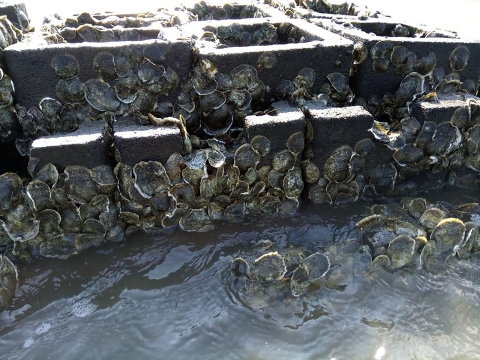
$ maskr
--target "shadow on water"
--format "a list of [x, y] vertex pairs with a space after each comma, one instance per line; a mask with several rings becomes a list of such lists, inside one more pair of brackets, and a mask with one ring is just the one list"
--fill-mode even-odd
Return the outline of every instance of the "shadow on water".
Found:
[[[34, 264], [21, 269], [23, 279], [11, 308], [0, 315], [0, 342], [3, 358], [14, 359], [50, 358], [87, 359], [114, 357], [118, 359], [387, 359], [478, 359], [477, 339], [480, 328], [480, 259], [475, 257], [450, 264], [445, 270], [434, 273], [400, 271], [369, 278], [357, 277], [342, 291], [329, 289], [324, 286], [297, 299], [285, 291], [276, 296], [255, 293], [246, 298], [237, 293], [235, 280], [230, 272], [230, 263], [236, 254], [260, 239], [269, 239], [281, 246], [297, 245], [311, 253], [348, 238], [362, 238], [354, 223], [367, 214], [365, 207], [372, 204], [363, 203], [329, 207], [305, 207], [300, 214], [284, 218], [251, 218], [241, 224], [226, 223], [214, 230], [203, 234], [168, 231], [146, 235], [138, 234], [123, 243], [111, 244], [68, 260], [40, 259]], [[478, 194], [453, 191], [427, 194], [430, 201], [441, 199], [456, 203], [479, 199]]]

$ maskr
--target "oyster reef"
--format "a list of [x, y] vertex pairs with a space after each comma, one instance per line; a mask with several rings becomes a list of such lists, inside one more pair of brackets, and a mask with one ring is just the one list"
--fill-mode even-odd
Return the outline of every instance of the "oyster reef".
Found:
[[[1, 307], [7, 308], [18, 283], [18, 266], [38, 257], [68, 258], [80, 252], [142, 232], [165, 231], [205, 232], [256, 217], [290, 216], [305, 206], [331, 207], [351, 202], [378, 201], [357, 224], [363, 240], [315, 250], [261, 241], [237, 255], [231, 262], [232, 289], [249, 303], [284, 294], [300, 297], [325, 283], [331, 289], [341, 289], [353, 275], [373, 276], [382, 271], [434, 269], [453, 257], [463, 259], [480, 250], [480, 234], [476, 223], [467, 218], [476, 214], [478, 204], [471, 202], [455, 208], [428, 202], [423, 192], [448, 186], [476, 189], [480, 170], [480, 100], [478, 96], [480, 43], [460, 39], [456, 33], [402, 22], [348, 2], [264, 0], [216, 4], [204, 2], [161, 8], [154, 12], [133, 14], [83, 12], [63, 18], [46, 18], [41, 27], [32, 27], [24, 4], [0, 5], [0, 151], [0, 237]], [[379, 205], [388, 197], [396, 202]]]

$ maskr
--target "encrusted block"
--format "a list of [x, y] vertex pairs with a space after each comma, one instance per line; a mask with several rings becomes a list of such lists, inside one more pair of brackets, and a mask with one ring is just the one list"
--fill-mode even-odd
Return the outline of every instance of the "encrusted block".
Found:
[[373, 95], [377, 95], [381, 97], [388, 92], [395, 93], [404, 77], [411, 72], [416, 72], [422, 75], [427, 75], [435, 68], [432, 79], [426, 79], [424, 91], [430, 91], [428, 84], [437, 82], [442, 78], [451, 73], [457, 73], [462, 81], [468, 80], [473, 83], [468, 85], [471, 91], [476, 91], [476, 87], [480, 77], [478, 70], [478, 61], [480, 54], [480, 43], [472, 41], [467, 41], [457, 38], [454, 33], [415, 26], [399, 22], [392, 19], [380, 19], [354, 20], [350, 18], [340, 17], [334, 21], [323, 19], [312, 19], [311, 21], [359, 44], [354, 53], [354, 60], [360, 62], [354, 66], [355, 71], [350, 80], [350, 85], [355, 94], [366, 99]]
[[324, 107], [320, 106], [313, 101], [307, 101], [306, 105], [307, 109], [307, 115], [311, 122], [313, 129], [314, 136], [313, 140], [310, 144], [313, 152], [313, 157], [312, 161], [322, 172], [326, 161], [331, 156], [333, 151], [343, 145], [348, 145], [353, 149], [358, 141], [367, 138], [373, 139], [372, 134], [367, 130], [371, 128], [373, 121], [373, 116], [360, 106], [343, 107], [343, 108]]
[[290, 104], [286, 101], [282, 101], [272, 104], [277, 111], [277, 115], [263, 115], [259, 116], [251, 115], [246, 117], [245, 122], [245, 135], [247, 142], [251, 142], [254, 137], [258, 135], [262, 135], [268, 138], [271, 143], [271, 151], [262, 160], [262, 164], [271, 162], [275, 153], [286, 149], [286, 144], [288, 139], [292, 134], [305, 131], [305, 118], [302, 112], [296, 107]]
[[114, 141], [117, 161], [132, 166], [141, 161], [159, 161], [163, 163], [174, 153], [179, 153], [186, 156], [186, 150], [184, 144], [184, 140], [178, 127], [174, 125], [162, 126], [161, 127], [146, 125], [139, 125], [131, 118], [123, 118], [116, 122], [114, 129]]
[[465, 100], [456, 95], [451, 95], [451, 96], [434, 101], [421, 101], [414, 104], [412, 108], [412, 116], [414, 117], [422, 124], [426, 121], [433, 121], [438, 124], [450, 121], [454, 113], [460, 108], [464, 108], [467, 115], [468, 113], [468, 108]]
[[201, 38], [196, 44], [198, 51], [197, 58], [199, 62], [206, 60], [213, 62], [220, 73], [231, 74], [232, 70], [243, 64], [247, 64], [255, 67], [259, 78], [266, 87], [264, 98], [267, 103], [275, 101], [275, 92], [277, 87], [282, 80], [293, 80], [303, 68], [312, 68], [315, 72], [315, 77], [312, 89], [314, 93], [318, 92], [322, 84], [328, 82], [326, 76], [331, 73], [340, 73], [348, 78], [350, 70], [353, 43], [334, 34], [304, 21], [296, 19], [285, 18], [281, 19], [275, 18], [214, 21], [208, 21], [189, 24], [186, 28], [187, 33], [196, 34], [207, 32], [212, 32], [219, 41], [207, 41]]
[[[167, 94], [160, 92], [156, 95], [159, 101], [175, 101], [180, 90], [179, 82], [189, 76], [191, 70], [193, 57], [193, 49], [188, 41], [172, 39], [168, 40], [169, 29], [165, 29], [166, 40], [150, 40], [134, 42], [80, 43], [67, 43], [47, 45], [40, 45], [24, 43], [19, 43], [7, 48], [4, 52], [9, 74], [15, 84], [15, 95], [17, 103], [25, 107], [38, 106], [41, 99], [51, 97], [69, 102], [68, 97], [65, 92], [71, 91], [74, 102], [83, 101], [81, 87], [89, 79], [101, 79], [106, 81], [112, 89], [107, 91], [114, 102], [119, 100], [126, 106], [131, 105], [135, 93], [140, 94], [147, 89], [153, 93], [152, 86], [164, 80], [176, 85]], [[58, 58], [58, 69], [65, 63], [65, 57], [59, 59], [63, 55], [69, 55], [74, 57], [79, 64], [65, 70], [68, 74], [61, 74], [62, 69], [55, 71], [51, 61]], [[137, 73], [142, 66], [146, 67], [138, 84], [132, 89], [125, 82], [132, 70]], [[146, 57], [154, 64], [142, 63]], [[79, 82], [73, 84], [72, 79], [78, 78]], [[122, 53], [121, 59], [115, 58], [115, 66], [113, 59]], [[56, 87], [62, 79], [63, 87]], [[71, 68], [78, 67], [76, 71]], [[174, 75], [169, 69], [174, 70]], [[163, 79], [160, 78], [163, 71]], [[154, 75], [159, 78], [155, 80]], [[64, 91], [62, 95], [59, 90]]]
[[25, 4], [22, 2], [5, 2], [1, 1], [0, 4], [0, 16], [2, 15], [7, 16], [8, 20], [19, 29], [25, 31], [29, 30], [30, 26], [30, 22]]
[[101, 165], [109, 165], [111, 160], [108, 155], [109, 145], [109, 141], [105, 135], [103, 122], [89, 122], [83, 124], [74, 132], [67, 134], [58, 134], [49, 136], [41, 137], [33, 141], [30, 151], [30, 165], [33, 165], [38, 159], [38, 162], [34, 169], [29, 169], [32, 173], [35, 168], [37, 171], [47, 164], [52, 162], [61, 172], [67, 165], [78, 165], [92, 168]]

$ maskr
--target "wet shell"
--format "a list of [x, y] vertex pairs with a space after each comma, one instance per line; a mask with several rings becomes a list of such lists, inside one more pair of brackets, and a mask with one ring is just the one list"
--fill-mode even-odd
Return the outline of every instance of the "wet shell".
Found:
[[216, 79], [210, 77], [204, 73], [197, 67], [194, 70], [192, 81], [193, 87], [199, 95], [208, 95], [212, 93], [217, 89], [218, 85]]
[[114, 87], [114, 91], [117, 99], [123, 103], [128, 104], [132, 103], [137, 97], [137, 90], [140, 86], [140, 82], [135, 74], [131, 73], [133, 74], [127, 75], [129, 76], [119, 78], [115, 83]]
[[327, 78], [333, 87], [337, 92], [342, 93], [348, 90], [348, 81], [346, 77], [342, 74], [340, 73], [332, 73], [327, 75]]
[[387, 255], [390, 259], [391, 267], [396, 270], [401, 268], [409, 264], [412, 260], [414, 254], [415, 246], [415, 241], [412, 237], [405, 235], [400, 235], [393, 239], [389, 244], [387, 250]]
[[283, 99], [288, 99], [292, 96], [295, 91], [295, 87], [294, 83], [290, 80], [282, 79], [276, 88], [275, 93], [278, 99], [282, 100]]
[[98, 76], [107, 82], [114, 80], [118, 77], [115, 70], [114, 61], [114, 56], [111, 52], [102, 51], [95, 56], [93, 60], [93, 66]]
[[328, 179], [334, 181], [341, 182], [347, 179], [349, 175], [349, 162], [352, 155], [353, 151], [350, 146], [344, 145], [334, 151], [330, 157], [326, 161], [324, 169], [324, 176]]
[[68, 79], [60, 79], [57, 83], [55, 88], [56, 96], [61, 100], [68, 103], [79, 103], [85, 101], [85, 87], [84, 83], [82, 83], [78, 77], [73, 77]]
[[320, 169], [313, 163], [309, 160], [304, 160], [301, 165], [302, 167], [302, 173], [304, 181], [310, 184], [312, 184], [316, 182], [320, 177]]
[[252, 65], [242, 64], [233, 69], [230, 74], [233, 84], [234, 89], [250, 89], [254, 87], [259, 82], [258, 77], [257, 71]]
[[388, 58], [381, 57], [383, 58], [376, 59], [372, 62], [373, 70], [378, 73], [382, 73], [388, 70], [389, 63], [390, 63]]
[[240, 257], [238, 257], [232, 260], [231, 267], [230, 267], [233, 274], [237, 277], [246, 276], [248, 277], [250, 274], [250, 267], [247, 261]]
[[26, 192], [29, 201], [33, 210], [38, 212], [43, 210], [49, 208], [53, 207], [53, 202], [51, 198], [51, 192], [49, 186], [44, 182], [40, 180], [33, 180], [27, 185]]
[[418, 146], [417, 147], [425, 149], [430, 143], [434, 134], [436, 129], [436, 125], [435, 122], [431, 121], [425, 121], [414, 143]]
[[403, 105], [408, 101], [412, 100], [414, 95], [422, 92], [423, 78], [419, 73], [414, 72], [407, 75], [402, 81], [399, 88], [395, 94], [398, 102]]
[[424, 75], [429, 73], [435, 68], [437, 60], [435, 55], [433, 52], [429, 52], [429, 54], [417, 60], [416, 64], [415, 65], [415, 71], [419, 73]]
[[15, 202], [20, 199], [23, 184], [21, 178], [17, 174], [8, 172], [0, 175], [0, 215], [4, 211], [10, 210]]
[[252, 97], [250, 93], [247, 89], [235, 89], [231, 91], [230, 91], [228, 95], [228, 101], [231, 106], [238, 110], [244, 110], [250, 107], [252, 101]]
[[99, 111], [116, 111], [120, 106], [120, 102], [117, 98], [113, 89], [109, 84], [104, 81], [100, 79], [90, 79], [85, 82], [85, 98], [90, 105], [94, 108]]
[[416, 219], [420, 219], [421, 216], [425, 213], [426, 209], [427, 201], [423, 198], [415, 198], [408, 202], [408, 203], [406, 207], [410, 215]]
[[179, 220], [179, 225], [182, 230], [189, 232], [202, 232], [207, 231], [211, 229], [212, 222], [210, 218], [207, 214], [203, 209], [191, 209], [188, 214], [183, 217]]
[[260, 160], [260, 156], [258, 152], [254, 150], [251, 144], [243, 144], [236, 150], [234, 159], [234, 163], [239, 169], [242, 174], [246, 172], [250, 167], [255, 169]]
[[266, 156], [271, 150], [271, 143], [269, 139], [265, 136], [261, 135], [255, 135], [250, 142], [252, 148], [262, 156]]
[[302, 178], [302, 173], [300, 168], [293, 168], [288, 171], [283, 179], [283, 189], [287, 198], [292, 199], [298, 199], [302, 192], [304, 188], [304, 182]]
[[77, 76], [79, 73], [79, 64], [77, 60], [73, 55], [69, 54], [63, 54], [61, 55], [56, 55], [52, 60], [50, 65], [54, 70], [57, 75], [58, 76], [64, 79], [68, 79]]
[[254, 265], [253, 276], [259, 281], [265, 282], [269, 282], [282, 279], [286, 271], [286, 265], [283, 257], [277, 252], [271, 252], [261, 256], [254, 261]]
[[452, 248], [456, 245], [461, 243], [464, 238], [466, 229], [465, 225], [461, 220], [454, 218], [446, 218], [439, 222], [436, 227], [432, 231], [431, 236], [431, 240], [435, 241], [437, 246], [441, 248]]
[[257, 67], [259, 70], [270, 69], [274, 68], [275, 67], [277, 63], [277, 59], [275, 55], [271, 52], [263, 52], [259, 57], [257, 61]]
[[133, 168], [133, 172], [135, 179], [134, 186], [144, 198], [150, 198], [154, 195], [168, 188], [171, 184], [164, 167], [160, 162], [155, 161], [143, 162], [143, 161], [136, 164]]
[[446, 214], [444, 211], [437, 208], [432, 207], [425, 210], [425, 211], [419, 219], [419, 221], [426, 229], [431, 230], [439, 223], [446, 218]]
[[67, 193], [68, 198], [76, 202], [81, 204], [89, 202], [97, 192], [97, 188], [95, 183], [91, 177], [91, 172], [88, 168], [80, 166], [74, 166], [70, 165], [65, 168], [64, 173], [66, 175], [65, 184], [65, 189]]
[[364, 43], [362, 42], [358, 42], [354, 44], [353, 53], [353, 63], [354, 65], [358, 65], [362, 63], [367, 59], [368, 55], [368, 50]]
[[370, 177], [370, 184], [377, 193], [383, 193], [388, 191], [393, 190], [398, 173], [394, 165], [391, 163], [387, 165], [383, 164], [378, 166], [371, 172]]
[[388, 58], [390, 55], [393, 49], [394, 45], [392, 41], [385, 40], [387, 41], [380, 41], [375, 44], [370, 50], [370, 55], [373, 61], [381, 58]]
[[219, 109], [214, 109], [207, 115], [203, 117], [203, 131], [207, 134], [213, 136], [226, 133], [231, 127], [233, 123], [233, 112], [227, 104], [223, 104]]
[[291, 151], [287, 150], [284, 150], [280, 152], [276, 154], [275, 153], [272, 163], [273, 170], [274, 169], [280, 172], [285, 172], [292, 168], [295, 165], [296, 157]]
[[371, 139], [367, 138], [366, 138], [359, 141], [355, 144], [354, 151], [359, 155], [364, 157], [369, 155], [374, 151], [375, 147]]
[[476, 125], [470, 128], [466, 134], [467, 142], [467, 149], [469, 154], [471, 155], [480, 153], [480, 125]]
[[395, 151], [392, 156], [397, 163], [399, 165], [403, 167], [406, 166], [417, 163], [424, 155], [422, 148], [417, 148], [412, 144], [406, 144], [401, 148]]
[[226, 100], [225, 95], [222, 93], [218, 91], [214, 91], [214, 92], [208, 95], [203, 96], [199, 96], [199, 102], [200, 108], [204, 116], [207, 116], [211, 111], [219, 108], [223, 105], [225, 104]]
[[467, 67], [470, 56], [470, 50], [464, 45], [460, 45], [454, 49], [450, 55], [449, 60], [450, 67], [452, 71], [460, 71], [466, 68]]
[[445, 122], [438, 125], [433, 136], [431, 142], [427, 146], [426, 150], [431, 154], [449, 154], [457, 150], [462, 142], [462, 134], [458, 128], [454, 126], [449, 122]]
[[289, 150], [296, 155], [300, 154], [303, 150], [305, 145], [305, 137], [303, 133], [304, 132], [297, 132], [293, 134], [288, 137], [286, 144], [288, 150]]
[[402, 46], [394, 46], [391, 53], [390, 58], [390, 60], [395, 67], [399, 67], [404, 65], [407, 61], [409, 52], [408, 49]]

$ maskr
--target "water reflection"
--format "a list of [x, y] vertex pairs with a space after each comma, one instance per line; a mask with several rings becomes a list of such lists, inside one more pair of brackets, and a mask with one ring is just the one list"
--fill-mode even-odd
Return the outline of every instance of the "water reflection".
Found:
[[0, 314], [0, 341], [3, 357], [8, 359], [63, 358], [86, 359], [114, 357], [120, 359], [266, 359], [478, 359], [476, 342], [480, 328], [480, 261], [478, 257], [453, 261], [440, 271], [429, 273], [402, 269], [394, 273], [383, 272], [373, 277], [355, 276], [353, 282], [340, 290], [331, 289], [321, 284], [318, 290], [297, 298], [288, 293], [250, 304], [236, 292], [230, 270], [230, 264], [235, 255], [259, 239], [268, 239], [284, 245], [300, 246], [312, 253], [349, 238], [359, 238], [359, 233], [354, 224], [365, 215], [365, 203], [346, 207], [316, 207], [304, 209], [300, 215], [287, 219], [253, 219], [247, 224], [228, 224], [207, 234], [163, 233], [148, 236], [138, 235], [121, 244], [113, 244], [93, 252], [82, 254], [67, 261], [40, 258], [34, 267], [22, 269], [23, 283], [10, 310]]

